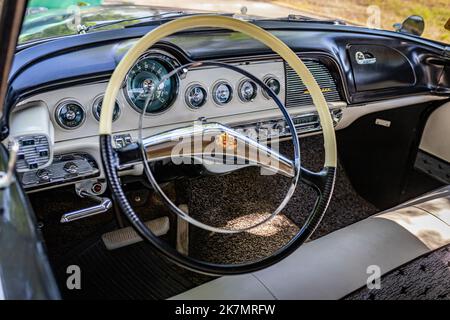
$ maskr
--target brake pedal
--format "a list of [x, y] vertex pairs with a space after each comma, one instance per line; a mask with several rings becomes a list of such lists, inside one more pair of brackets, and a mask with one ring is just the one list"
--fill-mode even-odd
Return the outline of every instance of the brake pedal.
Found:
[[[106, 233], [102, 235], [102, 240], [104, 244], [108, 250], [113, 250], [124, 247], [129, 245], [134, 244], [143, 240], [137, 232], [131, 227], [128, 227], [116, 230]], [[168, 232], [170, 225], [168, 217], [162, 217], [150, 221], [144, 222], [147, 226], [156, 236], [160, 236], [164, 235]]]

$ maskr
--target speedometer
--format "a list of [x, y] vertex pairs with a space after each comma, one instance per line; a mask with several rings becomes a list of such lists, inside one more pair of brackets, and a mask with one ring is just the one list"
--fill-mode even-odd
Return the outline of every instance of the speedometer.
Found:
[[150, 114], [154, 113], [158, 113], [163, 111], [170, 107], [176, 98], [178, 90], [178, 76], [174, 75], [162, 82], [161, 81], [164, 76], [174, 70], [176, 63], [174, 60], [166, 56], [157, 54], [153, 54], [145, 56], [138, 60], [136, 64], [130, 70], [126, 78], [126, 84], [125, 88], [127, 100], [137, 111], [142, 112], [148, 102], [145, 112]]

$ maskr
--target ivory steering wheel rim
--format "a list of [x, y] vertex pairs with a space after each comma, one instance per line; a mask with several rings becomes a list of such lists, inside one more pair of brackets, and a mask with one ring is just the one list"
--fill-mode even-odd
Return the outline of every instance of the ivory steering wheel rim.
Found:
[[[261, 28], [245, 21], [223, 16], [200, 15], [180, 18], [164, 24], [151, 31], [139, 40], [124, 56], [112, 74], [105, 93], [99, 122], [100, 149], [106, 176], [114, 197], [118, 202], [119, 206], [130, 221], [133, 227], [161, 253], [174, 262], [186, 268], [197, 272], [215, 275], [228, 275], [252, 272], [265, 268], [281, 260], [290, 254], [308, 239], [320, 222], [328, 206], [334, 186], [337, 161], [336, 141], [333, 124], [327, 103], [319, 86], [311, 73], [297, 55], [285, 44], [273, 35]], [[310, 93], [313, 102], [316, 107], [321, 124], [324, 140], [325, 158], [323, 170], [309, 181], [319, 192], [319, 197], [314, 209], [301, 229], [289, 242], [269, 256], [256, 261], [234, 264], [216, 264], [198, 260], [189, 256], [184, 256], [152, 233], [133, 211], [123, 191], [116, 171], [117, 167], [117, 162], [111, 142], [113, 111], [116, 97], [121, 87], [123, 79], [138, 58], [159, 41], [177, 32], [200, 27], [210, 27], [231, 30], [242, 33], [264, 44], [285, 60], [298, 75]]]

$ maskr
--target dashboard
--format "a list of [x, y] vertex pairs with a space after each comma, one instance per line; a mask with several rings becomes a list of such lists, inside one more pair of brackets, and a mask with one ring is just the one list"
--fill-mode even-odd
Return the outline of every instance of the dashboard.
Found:
[[[200, 118], [223, 123], [254, 139], [263, 137], [279, 139], [289, 138], [290, 133], [278, 108], [253, 81], [233, 71], [218, 67], [202, 66], [183, 70], [179, 67], [193, 61], [216, 60], [237, 66], [259, 78], [285, 103], [301, 136], [320, 133], [320, 123], [307, 89], [292, 69], [278, 57], [250, 39], [228, 32], [211, 31], [192, 33], [172, 37], [152, 48], [139, 58], [129, 72], [117, 97], [113, 117], [113, 141], [116, 148], [120, 149], [137, 140], [139, 119], [143, 112], [143, 134], [147, 136], [190, 124]], [[105, 189], [98, 145], [98, 123], [104, 94], [110, 74], [128, 48], [149, 28], [137, 30], [117, 30], [114, 34], [107, 31], [23, 48], [17, 53], [10, 80], [14, 92], [9, 96], [11, 136], [20, 141], [21, 146], [18, 169], [23, 186], [30, 192], [91, 180], [93, 194], [101, 194]], [[295, 31], [277, 30], [273, 32], [295, 50], [316, 79], [328, 103], [336, 130], [343, 129], [364, 114], [422, 101], [445, 99], [449, 94], [443, 88], [448, 88], [446, 61], [437, 45], [400, 42], [395, 37], [375, 32], [369, 35], [353, 30], [322, 30]], [[140, 175], [143, 169], [136, 166], [123, 171], [122, 175]]]

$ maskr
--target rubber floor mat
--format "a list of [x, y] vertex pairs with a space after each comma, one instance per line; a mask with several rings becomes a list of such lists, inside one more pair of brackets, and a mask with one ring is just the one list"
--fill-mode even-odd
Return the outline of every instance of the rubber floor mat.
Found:
[[[165, 299], [185, 291], [214, 278], [187, 271], [162, 257], [147, 243], [143, 242], [112, 251], [108, 251], [101, 240], [97, 240], [86, 246], [81, 246], [67, 253], [68, 259], [62, 259], [56, 262], [55, 275], [60, 286], [61, 294], [64, 299]], [[80, 268], [81, 290], [74, 289], [70, 290], [65, 286], [68, 278], [67, 268], [73, 264]]]

